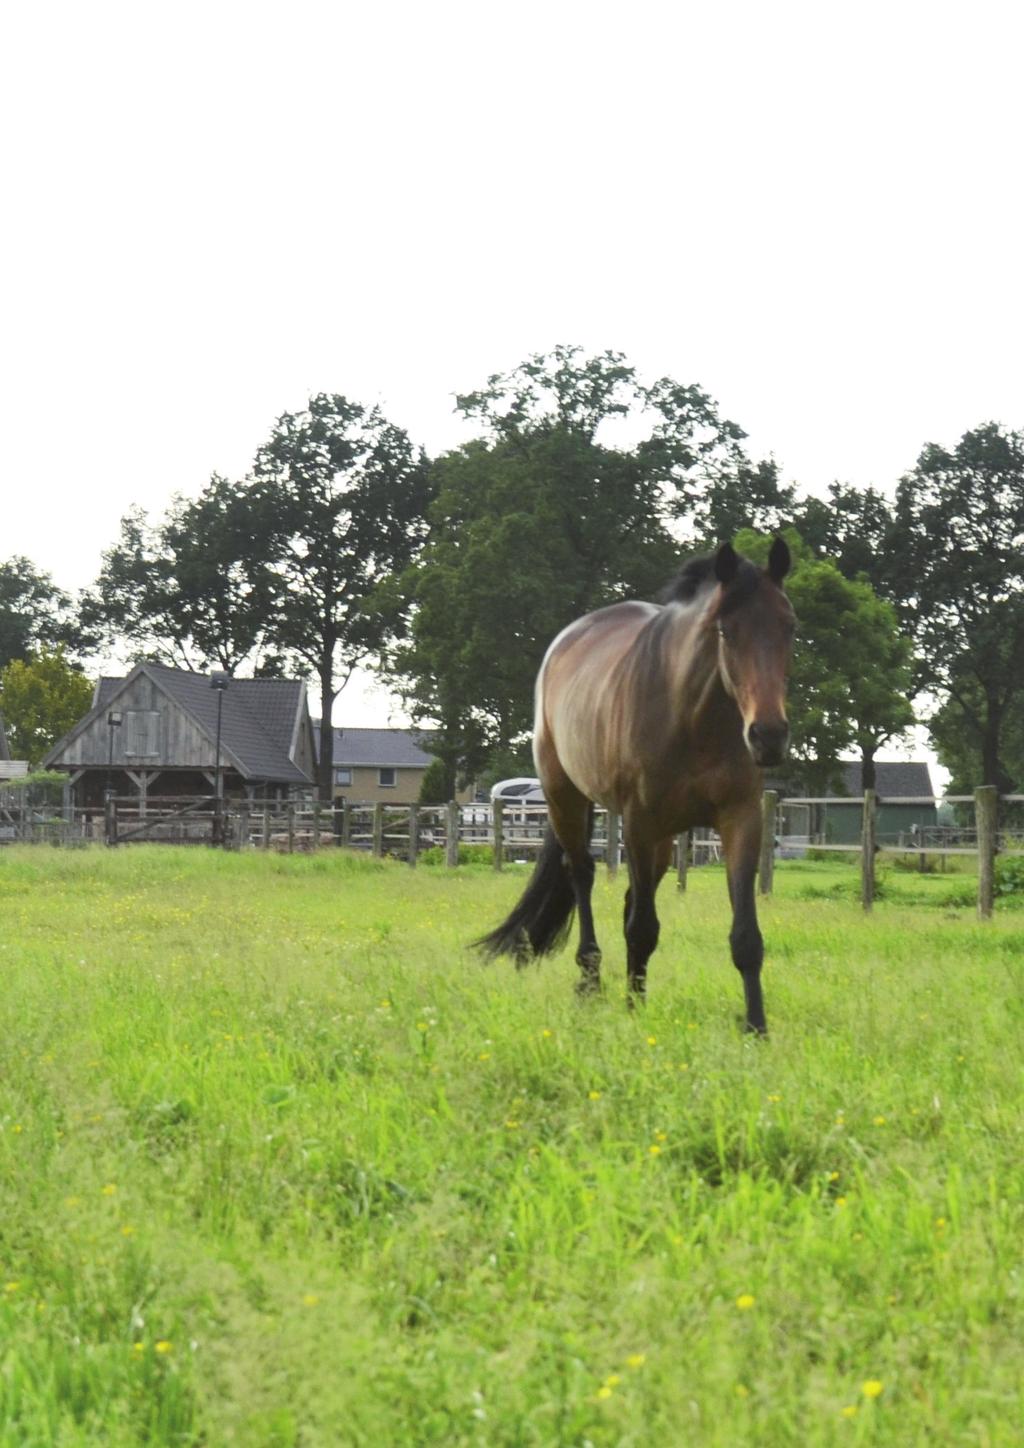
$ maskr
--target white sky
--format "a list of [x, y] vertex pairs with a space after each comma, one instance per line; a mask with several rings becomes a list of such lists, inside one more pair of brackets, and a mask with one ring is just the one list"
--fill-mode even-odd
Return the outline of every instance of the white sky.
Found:
[[[700, 382], [751, 435], [751, 451], [776, 455], [787, 477], [817, 491], [834, 478], [890, 486], [930, 438], [948, 442], [986, 418], [1024, 426], [1021, 167], [1024, 10], [996, 3], [630, 3], [240, 4], [7, 4], [0, 72], [4, 222], [0, 238], [0, 557], [23, 551], [70, 590], [90, 582], [126, 508], [137, 502], [159, 513], [173, 491], [196, 492], [214, 469], [240, 477], [276, 415], [323, 389], [377, 402], [432, 451], [469, 435], [452, 413], [452, 395], [559, 341], [622, 349], [643, 373]], [[338, 723], [385, 723], [388, 700], [353, 686], [335, 712]]]

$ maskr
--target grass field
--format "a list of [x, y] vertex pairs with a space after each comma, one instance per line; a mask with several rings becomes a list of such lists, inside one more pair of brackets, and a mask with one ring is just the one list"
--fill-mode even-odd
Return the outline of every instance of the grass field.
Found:
[[663, 931], [645, 1011], [627, 1013], [619, 922], [624, 881], [598, 881], [597, 900], [609, 988], [603, 1001], [577, 1004], [569, 954], [525, 973], [477, 964], [464, 942], [508, 909], [523, 871], [418, 869], [356, 857], [276, 858], [146, 846], [118, 851], [0, 850], [0, 1444], [337, 1445], [1021, 1444], [1024, 1427], [1024, 913], [1004, 901], [990, 925], [976, 924], [964, 878], [885, 875], [885, 897], [867, 920], [855, 902], [856, 872], [842, 865], [783, 864], [766, 906], [768, 1042], [740, 1035], [741, 982], [727, 959], [724, 879], [717, 868], [693, 872], [687, 896], [662, 888]]

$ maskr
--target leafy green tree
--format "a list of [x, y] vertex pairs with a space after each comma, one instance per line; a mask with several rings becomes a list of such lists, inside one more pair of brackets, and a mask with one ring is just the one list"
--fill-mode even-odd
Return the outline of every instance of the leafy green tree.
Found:
[[[784, 531], [794, 562], [785, 587], [797, 614], [798, 633], [788, 697], [795, 758], [800, 761], [800, 774], [809, 788], [816, 789], [839, 783], [839, 755], [855, 746], [860, 754], [864, 788], [875, 787], [875, 754], [885, 742], [904, 733], [914, 720], [910, 697], [912, 686], [912, 644], [901, 629], [894, 605], [878, 596], [865, 578], [846, 579], [832, 560], [816, 558], [794, 529]], [[772, 539], [743, 531], [736, 538], [736, 549], [758, 563], [766, 564]]]
[[1009, 792], [1014, 778], [1005, 743], [1020, 707], [1024, 673], [1024, 436], [989, 422], [965, 434], [952, 450], [930, 443], [923, 449], [915, 469], [901, 480], [896, 495], [895, 522], [902, 544], [907, 596], [901, 608], [913, 632], [921, 667], [921, 683], [943, 702], [940, 729], [948, 740], [951, 730], [962, 729], [980, 764], [981, 781]]
[[82, 617], [102, 634], [110, 647], [126, 642], [136, 655], [195, 670], [217, 666], [232, 673], [249, 666], [259, 675], [280, 674], [280, 661], [266, 643], [267, 622], [273, 594], [270, 571], [259, 555], [266, 552], [266, 528], [247, 490], [215, 474], [197, 499], [175, 497], [161, 523], [152, 526], [143, 510], [134, 509], [122, 519], [118, 542], [104, 553], [100, 576], [93, 590], [83, 598]]
[[771, 459], [752, 464], [744, 461], [710, 478], [704, 493], [695, 500], [692, 527], [698, 543], [710, 551], [724, 541], [731, 541], [739, 532], [750, 529], [760, 533], [776, 533], [791, 524], [796, 508], [795, 487], [780, 484], [778, 465]]
[[435, 495], [426, 547], [402, 582], [408, 632], [389, 653], [389, 672], [416, 720], [435, 725], [438, 751], [451, 772], [479, 773], [491, 755], [512, 752], [530, 728], [534, 677], [549, 641], [564, 625], [589, 610], [626, 597], [653, 596], [678, 565], [680, 529], [694, 530], [694, 508], [711, 481], [731, 477], [747, 466], [739, 427], [720, 418], [713, 402], [700, 388], [663, 379], [647, 387], [618, 352], [587, 357], [576, 347], [558, 347], [552, 354], [532, 357], [508, 374], [492, 376], [482, 390], [458, 397], [458, 410], [483, 426], [484, 435], [437, 460], [431, 469]]
[[446, 804], [454, 795], [448, 792], [445, 766], [443, 760], [435, 758], [424, 772], [418, 797], [418, 804], [428, 806]]
[[359, 664], [381, 652], [395, 625], [393, 607], [395, 579], [417, 553], [424, 533], [429, 484], [425, 460], [416, 454], [406, 433], [386, 420], [376, 407], [366, 408], [338, 394], [316, 394], [302, 412], [282, 415], [256, 457], [253, 480], [245, 492], [261, 521], [261, 545], [246, 560], [254, 586], [269, 583], [267, 638], [280, 654], [312, 671], [319, 682], [323, 722], [318, 792], [325, 801], [333, 796], [333, 732], [330, 726], [333, 703]]
[[15, 556], [0, 564], [0, 670], [15, 659], [27, 659], [36, 649], [64, 647], [77, 652], [87, 647], [88, 641], [77, 626], [69, 597], [55, 585], [49, 575], [39, 570], [25, 557]]
[[864, 576], [881, 595], [892, 600], [900, 600], [906, 592], [906, 572], [892, 505], [883, 494], [873, 488], [859, 488], [833, 481], [829, 488], [827, 501], [811, 496], [796, 505], [793, 515], [794, 526], [814, 553], [831, 559], [844, 576], [851, 579]]
[[0, 674], [0, 713], [3, 717], [13, 757], [27, 759], [35, 766], [58, 739], [62, 737], [91, 707], [92, 687], [84, 675], [69, 662], [63, 650], [42, 650], [24, 659], [13, 659]]

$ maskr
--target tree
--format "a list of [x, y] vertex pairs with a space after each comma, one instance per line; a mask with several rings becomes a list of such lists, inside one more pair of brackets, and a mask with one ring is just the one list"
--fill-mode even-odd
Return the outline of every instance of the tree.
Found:
[[0, 564], [0, 670], [15, 659], [27, 659], [35, 649], [61, 646], [74, 650], [85, 647], [86, 643], [72, 616], [70, 598], [55, 586], [50, 576], [40, 571], [25, 557], [15, 556]]
[[906, 580], [902, 551], [897, 538], [892, 504], [884, 495], [872, 488], [859, 488], [833, 481], [829, 488], [827, 501], [813, 496], [803, 500], [794, 511], [794, 526], [811, 549], [820, 556], [828, 557], [846, 578], [853, 579], [864, 576], [883, 597], [898, 601], [904, 596]]
[[710, 479], [705, 492], [695, 503], [692, 528], [698, 541], [710, 551], [724, 541], [731, 541], [739, 532], [750, 529], [760, 533], [776, 533], [792, 522], [796, 507], [794, 487], [780, 484], [777, 464], [771, 459], [754, 464], [740, 462], [736, 467]]
[[28, 657], [10, 661], [0, 675], [0, 712], [4, 719], [13, 756], [27, 759], [36, 766], [47, 752], [91, 707], [92, 687], [82, 673], [70, 664], [62, 648], [49, 651], [43, 650]]
[[[801, 761], [801, 774], [810, 788], [823, 788], [838, 783], [840, 754], [855, 746], [861, 755], [863, 788], [875, 787], [875, 754], [884, 742], [905, 732], [915, 717], [909, 700], [912, 686], [912, 644], [901, 631], [894, 605], [879, 597], [865, 578], [847, 579], [831, 560], [815, 558], [796, 530], [784, 531], [794, 562], [785, 586], [798, 618], [798, 633], [788, 697], [794, 756]], [[736, 548], [757, 563], [766, 564], [772, 538], [744, 531], [737, 536]]]
[[126, 641], [137, 655], [197, 670], [216, 666], [233, 673], [247, 666], [262, 675], [281, 673], [280, 660], [267, 648], [266, 635], [273, 591], [265, 556], [267, 549], [265, 522], [248, 491], [215, 473], [197, 500], [175, 497], [162, 522], [152, 526], [143, 510], [134, 509], [122, 519], [119, 539], [103, 556], [101, 572], [94, 590], [83, 599], [82, 617], [105, 635], [110, 646]]
[[322, 718], [319, 790], [322, 800], [333, 798], [333, 704], [358, 664], [381, 651], [395, 624], [392, 608], [394, 579], [414, 558], [424, 533], [429, 484], [425, 460], [416, 454], [406, 433], [386, 420], [376, 407], [366, 408], [337, 394], [316, 394], [302, 412], [283, 415], [257, 454], [252, 484], [245, 490], [265, 528], [265, 546], [248, 558], [251, 579], [269, 580], [270, 598], [266, 637], [283, 656], [299, 661], [315, 673], [320, 687]]
[[[549, 355], [535, 355], [506, 375], [491, 376], [482, 390], [457, 397], [458, 410], [482, 424], [484, 435], [435, 461], [432, 468], [434, 494], [427, 545], [402, 582], [408, 632], [389, 653], [389, 672], [416, 720], [435, 725], [436, 750], [450, 772], [477, 773], [492, 754], [513, 755], [531, 724], [533, 680], [550, 639], [571, 620], [596, 607], [627, 597], [653, 597], [678, 565], [681, 529], [694, 529], [694, 508], [710, 482], [732, 479], [746, 466], [740, 428], [719, 416], [713, 401], [700, 389], [665, 378], [645, 387], [619, 352], [585, 357], [578, 347], [558, 347]], [[639, 439], [624, 444], [624, 431]]]
[[922, 666], [922, 683], [943, 701], [941, 731], [961, 729], [977, 751], [982, 782], [1009, 792], [1014, 779], [1003, 746], [1024, 685], [1024, 437], [990, 422], [965, 434], [951, 451], [933, 443], [925, 446], [913, 471], [900, 480], [894, 518], [904, 549], [903, 567], [908, 589], [903, 611], [912, 629]]

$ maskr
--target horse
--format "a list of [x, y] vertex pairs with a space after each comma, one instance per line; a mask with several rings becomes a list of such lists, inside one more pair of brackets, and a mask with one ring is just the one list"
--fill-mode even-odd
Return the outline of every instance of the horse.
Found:
[[549, 823], [531, 880], [507, 919], [475, 943], [487, 957], [510, 954], [519, 966], [559, 949], [566, 941], [575, 908], [579, 913], [578, 992], [585, 996], [601, 991], [601, 952], [596, 938], [591, 900], [595, 867], [590, 848], [595, 802], [621, 814], [629, 874], [624, 916], [629, 1004], [645, 999], [648, 962], [660, 938], [655, 893], [671, 859], [673, 836], [699, 826], [715, 827], [722, 840], [732, 912], [731, 955], [744, 984], [747, 1030], [766, 1033], [761, 983], [763, 941], [756, 916], [755, 883], [761, 843], [761, 769], [783, 763], [790, 740], [784, 693], [795, 626], [794, 611], [781, 586], [791, 564], [788, 546], [776, 538], [764, 570], [743, 558], [726, 542], [712, 555], [690, 559], [656, 604], [631, 600], [600, 609], [572, 622], [550, 644], [538, 674], [535, 698], [534, 759], [549, 807]]

